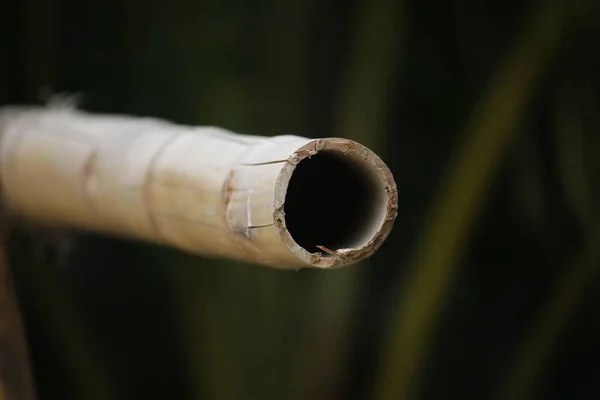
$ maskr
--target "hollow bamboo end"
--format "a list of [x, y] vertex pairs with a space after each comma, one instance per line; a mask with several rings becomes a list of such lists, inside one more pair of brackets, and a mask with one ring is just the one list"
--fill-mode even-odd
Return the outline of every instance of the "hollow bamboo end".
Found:
[[274, 220], [282, 241], [292, 254], [308, 267], [328, 269], [343, 267], [363, 260], [375, 252], [385, 240], [392, 229], [397, 213], [397, 188], [391, 172], [382, 160], [373, 152], [359, 143], [347, 139], [327, 138], [314, 140], [301, 147], [292, 154], [278, 176], [275, 189], [275, 201]]

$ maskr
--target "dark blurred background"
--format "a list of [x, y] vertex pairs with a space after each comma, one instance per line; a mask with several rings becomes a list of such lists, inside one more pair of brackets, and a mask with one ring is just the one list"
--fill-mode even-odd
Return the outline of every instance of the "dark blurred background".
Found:
[[600, 17], [596, 0], [476, 1], [313, 0], [295, 1], [247, 0], [170, 1], [8, 0], [0, 5], [0, 104], [40, 103], [40, 90], [81, 93], [83, 110], [161, 117], [181, 123], [219, 126], [236, 132], [268, 136], [289, 133], [311, 137], [339, 136], [357, 140], [377, 152], [394, 172], [400, 194], [396, 226], [385, 245], [367, 262], [341, 270], [289, 272], [186, 255], [170, 249], [94, 235], [78, 235], [66, 259], [53, 241], [36, 234], [13, 234], [9, 239], [10, 259], [25, 320], [39, 399], [585, 399], [600, 398], [600, 295], [598, 273], [600, 258], [600, 88]]

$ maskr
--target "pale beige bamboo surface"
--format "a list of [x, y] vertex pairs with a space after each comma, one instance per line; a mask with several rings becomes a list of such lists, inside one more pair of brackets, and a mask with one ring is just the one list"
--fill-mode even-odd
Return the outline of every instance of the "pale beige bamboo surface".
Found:
[[[336, 268], [354, 263], [373, 254], [389, 234], [396, 216], [397, 190], [391, 172], [378, 156], [357, 142], [338, 138], [312, 139], [289, 135], [266, 137], [236, 134], [220, 128], [185, 126], [154, 118], [114, 115], [94, 114], [71, 108], [41, 107], [0, 107], [0, 168], [2, 191], [12, 212], [30, 223], [78, 229], [139, 239], [171, 246], [187, 252], [213, 257], [227, 258], [284, 269], [315, 268]], [[315, 227], [315, 242], [303, 247], [294, 240], [295, 232], [289, 225], [290, 213], [286, 207], [293, 191], [294, 218]], [[348, 196], [343, 198], [345, 188], [332, 182], [332, 189], [306, 181], [319, 176], [320, 171], [300, 172], [299, 165], [305, 170], [331, 167], [342, 172], [344, 182], [348, 182]], [[342, 226], [337, 233], [326, 216], [344, 211], [354, 223]], [[328, 242], [319, 243], [324, 231], [331, 232]], [[312, 208], [301, 209], [305, 198]], [[316, 203], [320, 213], [312, 215]], [[330, 221], [345, 221], [338, 216]], [[319, 205], [321, 195], [324, 207]]]

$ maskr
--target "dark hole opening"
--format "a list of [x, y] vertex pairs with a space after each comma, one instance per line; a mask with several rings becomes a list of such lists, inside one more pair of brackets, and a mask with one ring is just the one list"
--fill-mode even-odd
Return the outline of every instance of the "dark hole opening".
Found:
[[378, 209], [379, 191], [372, 176], [373, 172], [368, 170], [357, 161], [334, 152], [321, 152], [316, 155], [301, 161], [292, 174], [288, 187], [284, 206], [286, 225], [295, 242], [309, 252], [321, 251], [315, 246], [320, 245], [332, 250], [343, 248], [351, 248], [365, 244], [360, 242], [362, 238], [370, 236]]

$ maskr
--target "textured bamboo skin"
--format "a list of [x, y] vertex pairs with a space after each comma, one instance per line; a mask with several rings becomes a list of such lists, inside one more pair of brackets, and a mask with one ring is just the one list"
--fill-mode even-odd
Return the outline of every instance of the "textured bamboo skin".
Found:
[[[5, 200], [14, 213], [30, 221], [44, 225], [74, 228], [139, 239], [172, 246], [185, 251], [212, 257], [227, 258], [284, 269], [298, 269], [303, 267], [334, 268], [351, 264], [372, 254], [386, 238], [396, 217], [397, 193], [391, 173], [382, 161], [367, 148], [346, 139], [309, 139], [292, 135], [268, 137], [235, 134], [220, 128], [183, 126], [157, 119], [112, 115], [98, 115], [68, 108], [12, 107], [0, 109], [0, 174]], [[356, 246], [338, 251], [310, 253], [295, 243], [286, 227], [284, 205], [288, 182], [299, 162], [322, 151], [337, 152], [372, 172], [383, 197], [376, 217]]]

